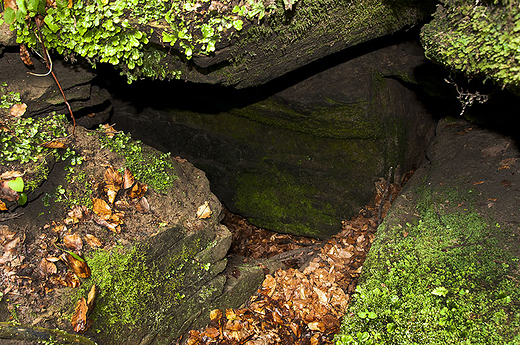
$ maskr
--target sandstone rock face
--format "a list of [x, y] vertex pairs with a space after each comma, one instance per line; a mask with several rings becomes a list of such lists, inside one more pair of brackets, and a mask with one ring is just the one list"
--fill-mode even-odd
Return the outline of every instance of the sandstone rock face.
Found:
[[[231, 210], [245, 216], [256, 225], [277, 231], [320, 237], [326, 237], [340, 230], [340, 220], [351, 216], [371, 200], [374, 180], [388, 174], [389, 167], [398, 168], [402, 174], [420, 161], [434, 131], [434, 122], [414, 93], [395, 79], [413, 78], [413, 69], [425, 62], [422, 50], [411, 42], [387, 47], [351, 59], [285, 88], [270, 97], [249, 102], [245, 99], [259, 90], [248, 90], [249, 94], [232, 92], [225, 96], [211, 98], [211, 90], [206, 93], [203, 88], [188, 94], [203, 94], [212, 105], [210, 110], [198, 112], [183, 110], [186, 106], [182, 99], [195, 100], [190, 96], [185, 98], [181, 87], [166, 91], [176, 96], [172, 101], [178, 108], [171, 107], [166, 111], [149, 107], [157, 98], [147, 93], [148, 106], [139, 102], [139, 110], [132, 109], [132, 103], [115, 102], [114, 121], [123, 129], [131, 132], [151, 145], [187, 158], [208, 174], [214, 192]], [[277, 88], [275, 82], [265, 88]]]

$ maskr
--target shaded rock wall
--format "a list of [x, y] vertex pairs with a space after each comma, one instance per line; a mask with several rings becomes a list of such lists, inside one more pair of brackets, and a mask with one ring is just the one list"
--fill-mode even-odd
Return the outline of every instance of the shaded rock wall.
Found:
[[[386, 47], [351, 59], [303, 80], [266, 98], [258, 98], [250, 102], [243, 100], [261, 89], [251, 89], [244, 93], [231, 92], [209, 99], [215, 103], [197, 112], [186, 110], [185, 96], [199, 108], [193, 91], [182, 93], [182, 87], [166, 90], [169, 95], [167, 109], [154, 109], [155, 97], [150, 93], [138, 95], [147, 99], [147, 104], [140, 103], [137, 109], [128, 97], [126, 103], [116, 102], [113, 120], [121, 128], [131, 132], [151, 145], [188, 158], [207, 173], [215, 193], [231, 210], [247, 217], [253, 224], [277, 231], [321, 237], [328, 236], [340, 230], [340, 220], [350, 217], [371, 200], [374, 180], [387, 174], [390, 167], [400, 167], [401, 174], [419, 163], [433, 133], [434, 122], [414, 93], [399, 83], [396, 78], [412, 80], [414, 68], [426, 62], [422, 50], [412, 42]], [[275, 82], [265, 88], [277, 88]], [[207, 96], [202, 87], [198, 93]]]

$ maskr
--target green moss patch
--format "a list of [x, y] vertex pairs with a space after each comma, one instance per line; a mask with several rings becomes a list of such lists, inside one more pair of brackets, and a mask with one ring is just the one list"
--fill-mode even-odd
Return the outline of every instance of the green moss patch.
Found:
[[[396, 208], [379, 230], [378, 235], [363, 269], [363, 274], [354, 299], [344, 319], [341, 332], [335, 339], [338, 344], [519, 344], [520, 338], [520, 284], [511, 267], [517, 266], [519, 258], [500, 248], [499, 244], [504, 237], [510, 236], [510, 230], [476, 213], [472, 207], [468, 207], [468, 194], [445, 191], [434, 192], [422, 189], [417, 191], [416, 209], [408, 214], [409, 207]], [[403, 222], [396, 219], [409, 219]]]

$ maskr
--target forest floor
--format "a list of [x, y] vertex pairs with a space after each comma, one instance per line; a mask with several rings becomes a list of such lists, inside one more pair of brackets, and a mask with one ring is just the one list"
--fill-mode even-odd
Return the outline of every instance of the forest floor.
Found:
[[211, 312], [211, 323], [204, 329], [190, 331], [188, 337], [179, 340], [180, 343], [193, 345], [200, 344], [333, 344], [335, 335], [340, 331], [341, 320], [352, 297], [366, 257], [374, 238], [377, 227], [385, 215], [401, 189], [401, 183], [389, 183], [382, 177], [376, 184], [375, 207], [367, 206], [351, 219], [342, 221], [342, 231], [326, 241], [277, 233], [258, 228], [238, 216], [227, 212], [223, 222], [235, 234], [231, 252], [249, 259], [283, 262], [284, 267], [270, 273], [266, 267], [267, 274], [263, 284], [249, 300], [245, 307], [239, 309], [215, 310]]

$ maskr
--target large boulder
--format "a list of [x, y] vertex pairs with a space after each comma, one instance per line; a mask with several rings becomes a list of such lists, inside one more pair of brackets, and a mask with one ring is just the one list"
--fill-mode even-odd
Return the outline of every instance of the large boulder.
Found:
[[[13, 118], [6, 114], [9, 109], [1, 109], [3, 120], [0, 193], [2, 199], [0, 262], [0, 272], [5, 295], [0, 304], [0, 321], [15, 321], [26, 326], [15, 332], [8, 325], [0, 324], [0, 337], [31, 339], [35, 336], [43, 341], [55, 336], [65, 339], [63, 334], [55, 334], [47, 329], [57, 328], [67, 331], [86, 331], [85, 335], [103, 344], [123, 343], [130, 344], [171, 343], [192, 327], [197, 328], [209, 321], [209, 311], [215, 308], [234, 308], [239, 306], [257, 289], [263, 278], [263, 270], [255, 265], [239, 263], [228, 268], [227, 253], [233, 239], [228, 229], [220, 224], [222, 205], [210, 190], [204, 173], [185, 160], [172, 158], [134, 141], [124, 133], [90, 131], [78, 126], [71, 137], [72, 125], [67, 125], [63, 116], [41, 116], [37, 118]], [[75, 309], [79, 300], [86, 297], [94, 284], [99, 292], [90, 310]], [[14, 174], [24, 181], [28, 201], [23, 205], [21, 192], [11, 190], [9, 182]], [[126, 187], [116, 171], [125, 167], [132, 171], [135, 181], [124, 171]], [[88, 313], [89, 322], [77, 317]]]
[[[340, 219], [349, 218], [372, 199], [373, 181], [388, 174], [389, 168], [398, 169], [400, 175], [420, 163], [434, 130], [434, 121], [413, 92], [401, 84], [398, 79], [414, 80], [414, 68], [426, 62], [421, 48], [413, 43], [403, 43], [389, 46], [355, 57], [285, 88], [275, 83], [242, 92], [190, 87], [183, 83], [174, 88], [166, 88], [164, 84], [156, 88], [127, 89], [117, 94], [127, 100], [114, 102], [115, 112], [113, 118], [118, 127], [131, 132], [149, 144], [189, 159], [206, 172], [212, 184], [212, 189], [231, 210], [245, 216], [256, 225], [277, 231], [324, 238], [340, 230]], [[266, 99], [258, 96], [275, 88], [282, 89]], [[205, 109], [198, 99], [202, 94], [208, 100]], [[185, 110], [190, 105], [199, 111]], [[170, 95], [176, 96], [173, 104]]]

